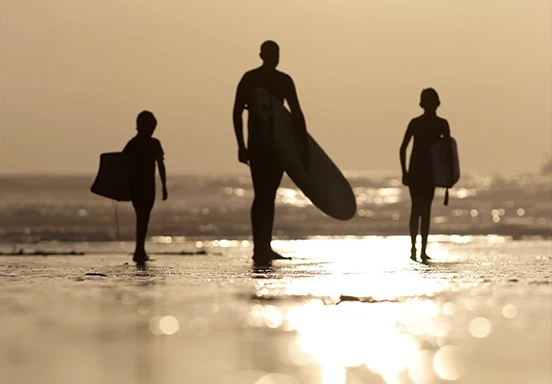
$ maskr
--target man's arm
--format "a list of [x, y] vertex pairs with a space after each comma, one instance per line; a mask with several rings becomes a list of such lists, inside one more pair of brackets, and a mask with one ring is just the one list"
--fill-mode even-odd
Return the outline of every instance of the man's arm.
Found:
[[400, 149], [400, 158], [402, 174], [403, 184], [408, 185], [408, 174], [406, 166], [406, 153], [408, 145], [412, 137], [412, 121], [411, 121], [408, 126], [403, 139]]
[[238, 157], [239, 161], [247, 165], [249, 161], [243, 133], [243, 119], [242, 117], [243, 111], [246, 107], [247, 99], [247, 93], [246, 88], [244, 83], [245, 75], [241, 80], [237, 87], [234, 105], [233, 110], [233, 122], [235, 134], [238, 146]]
[[306, 170], [308, 171], [310, 166], [309, 161], [308, 132], [307, 131], [306, 122], [301, 108], [299, 102], [295, 86], [293, 81], [290, 76], [289, 81], [288, 90], [286, 99], [291, 111], [294, 127], [299, 130], [301, 134], [304, 152], [303, 154], [304, 158], [304, 165]]

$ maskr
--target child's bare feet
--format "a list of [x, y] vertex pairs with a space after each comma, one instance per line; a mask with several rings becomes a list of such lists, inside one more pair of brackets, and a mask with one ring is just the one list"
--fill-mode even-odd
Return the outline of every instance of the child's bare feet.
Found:
[[282, 255], [272, 250], [270, 252], [272, 261], [273, 260], [291, 260], [291, 257], [282, 256]]
[[421, 255], [421, 258], [422, 262], [427, 262], [425, 261], [431, 260], [431, 256], [430, 258], [425, 252]]
[[138, 251], [134, 253], [133, 257], [133, 261], [136, 262], [137, 266], [137, 267], [141, 268], [145, 267], [145, 263], [150, 260], [148, 256], [145, 251]]

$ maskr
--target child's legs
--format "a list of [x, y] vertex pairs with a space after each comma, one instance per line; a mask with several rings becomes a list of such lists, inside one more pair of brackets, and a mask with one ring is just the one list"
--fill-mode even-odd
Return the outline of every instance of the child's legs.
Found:
[[145, 243], [152, 207], [153, 209], [153, 201], [133, 201], [133, 206], [135, 210], [136, 216], [136, 244], [135, 253], [145, 254]]
[[434, 196], [435, 187], [432, 185], [428, 185], [424, 190], [424, 192], [419, 200], [419, 212], [421, 219], [421, 232], [422, 242], [421, 253], [422, 257], [426, 255], [426, 251], [430, 226], [431, 211], [431, 207]]
[[427, 246], [430, 224], [431, 209], [432, 199], [424, 199], [421, 203], [421, 227], [422, 243], [421, 254], [425, 256]]
[[411, 250], [412, 256], [415, 256], [416, 248], [416, 238], [418, 233], [421, 214], [420, 206], [421, 196], [420, 186], [412, 180], [409, 186], [409, 192], [411, 199], [411, 211], [410, 215], [409, 226], [411, 241]]
[[422, 245], [421, 255], [425, 255], [429, 230], [430, 222], [431, 206], [434, 195], [435, 188], [432, 181], [422, 177], [414, 178], [409, 186], [412, 203], [410, 222], [410, 233], [413, 253], [415, 251], [416, 237], [419, 229], [421, 229]]
[[421, 214], [420, 213], [420, 199], [413, 197], [412, 199], [411, 212], [410, 217], [409, 226], [411, 241], [411, 247], [412, 253], [415, 253], [416, 245], [416, 239], [418, 231], [420, 218]]

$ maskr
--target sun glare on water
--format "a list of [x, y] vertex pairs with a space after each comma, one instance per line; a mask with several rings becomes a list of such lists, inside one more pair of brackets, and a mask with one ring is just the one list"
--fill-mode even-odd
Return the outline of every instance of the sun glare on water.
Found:
[[[345, 384], [351, 382], [349, 369], [365, 369], [370, 374], [379, 375], [388, 383], [411, 383], [419, 384], [440, 380], [455, 381], [463, 376], [462, 355], [460, 348], [448, 344], [447, 337], [452, 329], [450, 317], [454, 312], [454, 303], [438, 303], [433, 297], [443, 291], [442, 283], [423, 277], [423, 264], [415, 267], [402, 255], [409, 238], [379, 239], [361, 239], [366, 248], [359, 251], [359, 239], [346, 239], [329, 241], [312, 239], [303, 242], [308, 248], [302, 249], [302, 241], [278, 241], [277, 248], [300, 253], [309, 252], [309, 261], [316, 257], [316, 252], [326, 255], [334, 253], [334, 258], [325, 257], [324, 262], [312, 263], [312, 276], [290, 280], [285, 287], [285, 295], [314, 298], [303, 304], [280, 311], [277, 307], [256, 305], [253, 316], [260, 323], [272, 328], [279, 327], [296, 332], [296, 349], [289, 353], [290, 359], [297, 365], [308, 364], [307, 360], [319, 366], [322, 383]], [[370, 249], [363, 260], [358, 253]], [[484, 328], [483, 320], [479, 320], [476, 325], [480, 328]]]

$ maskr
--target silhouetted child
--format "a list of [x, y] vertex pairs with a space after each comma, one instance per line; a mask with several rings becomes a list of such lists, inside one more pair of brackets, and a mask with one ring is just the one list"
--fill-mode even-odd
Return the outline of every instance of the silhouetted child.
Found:
[[168, 196], [166, 185], [166, 172], [164, 162], [164, 153], [160, 141], [152, 136], [158, 122], [150, 111], [142, 111], [137, 118], [137, 135], [130, 140], [124, 148], [123, 153], [129, 156], [131, 160], [131, 175], [130, 179], [131, 187], [131, 200], [136, 213], [136, 246], [133, 261], [135, 261], [138, 267], [144, 267], [147, 260], [148, 256], [145, 250], [145, 242], [151, 211], [153, 207], [155, 198], [155, 163], [157, 162], [162, 185], [162, 199], [166, 200]]
[[[416, 239], [421, 220], [421, 234], [422, 238], [421, 247], [421, 260], [426, 261], [430, 259], [426, 252], [430, 224], [431, 206], [434, 195], [435, 186], [431, 153], [431, 146], [438, 141], [441, 137], [450, 138], [450, 129], [447, 120], [437, 116], [436, 111], [440, 104], [439, 96], [433, 88], [427, 88], [422, 91], [421, 96], [420, 107], [424, 109], [424, 114], [411, 120], [407, 128], [400, 150], [400, 156], [402, 172], [402, 180], [404, 185], [408, 186], [412, 202], [409, 226], [411, 239], [411, 259], [416, 261]], [[406, 149], [413, 136], [414, 140], [408, 171], [406, 167]]]

